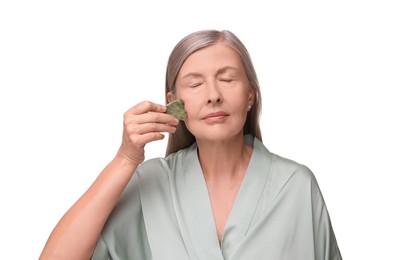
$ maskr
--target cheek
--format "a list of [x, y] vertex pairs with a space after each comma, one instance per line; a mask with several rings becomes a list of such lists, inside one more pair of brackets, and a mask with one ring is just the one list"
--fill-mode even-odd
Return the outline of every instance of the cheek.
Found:
[[197, 105], [198, 101], [196, 100], [192, 100], [180, 98], [184, 100], [185, 104], [184, 108], [188, 115], [187, 120], [190, 118], [194, 118], [197, 113], [198, 107], [197, 109]]
[[177, 97], [183, 100], [185, 104], [184, 108], [188, 114], [193, 113], [197, 110], [198, 105], [199, 101], [198, 97], [195, 97], [191, 96], [181, 93], [180, 93]]
[[[240, 93], [242, 97], [240, 98], [234, 99], [236, 108], [240, 111], [247, 111], [248, 105], [249, 105], [248, 96], [246, 93]], [[239, 96], [238, 94], [237, 96]]]

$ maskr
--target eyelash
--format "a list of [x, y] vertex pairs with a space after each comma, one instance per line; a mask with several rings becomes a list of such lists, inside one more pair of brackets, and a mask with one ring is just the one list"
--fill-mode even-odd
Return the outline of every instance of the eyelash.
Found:
[[[228, 79], [219, 79], [220, 82], [229, 83], [233, 82], [235, 80], [231, 79], [227, 78]], [[200, 86], [201, 84], [202, 86], [202, 82], [198, 83], [196, 83], [189, 86], [191, 88], [195, 88]]]
[[199, 86], [203, 83], [197, 83], [190, 85], [190, 88], [194, 88]]
[[218, 80], [224, 82], [229, 83], [233, 81], [233, 79], [222, 79]]

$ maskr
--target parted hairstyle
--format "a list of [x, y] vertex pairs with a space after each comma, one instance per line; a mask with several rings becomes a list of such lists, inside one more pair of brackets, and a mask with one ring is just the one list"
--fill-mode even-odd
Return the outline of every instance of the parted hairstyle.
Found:
[[[243, 134], [251, 134], [256, 137], [261, 141], [262, 139], [259, 121], [261, 110], [261, 95], [257, 75], [250, 56], [246, 48], [239, 38], [234, 34], [227, 30], [217, 31], [219, 30], [200, 30], [192, 33], [186, 36], [176, 44], [168, 59], [166, 74], [166, 87], [165, 96], [169, 91], [176, 95], [176, 88], [175, 83], [181, 67], [187, 58], [194, 52], [206, 47], [219, 43], [225, 44], [234, 50], [239, 56], [244, 67], [245, 72], [248, 78], [250, 86], [254, 93], [254, 101], [251, 109], [248, 111], [246, 121], [243, 127]], [[177, 151], [188, 147], [196, 141], [192, 133], [188, 130], [184, 121], [179, 122], [176, 132], [169, 134], [166, 156]], [[168, 103], [167, 98], [165, 103]]]

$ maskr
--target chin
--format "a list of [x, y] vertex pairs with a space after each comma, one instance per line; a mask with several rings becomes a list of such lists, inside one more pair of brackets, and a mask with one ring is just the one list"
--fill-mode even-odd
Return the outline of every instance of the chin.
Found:
[[216, 129], [200, 129], [200, 131], [192, 132], [196, 138], [196, 139], [217, 142], [222, 142], [238, 136], [243, 136], [243, 130], [241, 129], [234, 131], [231, 129], [225, 129], [227, 128], [221, 129]]

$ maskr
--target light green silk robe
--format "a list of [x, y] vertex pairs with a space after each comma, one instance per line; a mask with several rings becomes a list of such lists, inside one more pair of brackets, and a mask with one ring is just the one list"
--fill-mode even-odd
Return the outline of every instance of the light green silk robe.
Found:
[[121, 197], [105, 226], [92, 259], [179, 260], [265, 260], [327, 260], [342, 259], [339, 251], [325, 203], [313, 173], [306, 167], [295, 162], [270, 153], [258, 139], [247, 135], [246, 142], [253, 146], [253, 153], [245, 176], [224, 229], [221, 245], [219, 243], [207, 188], [198, 158], [196, 143], [165, 158], [158, 158], [149, 160], [140, 165]]

